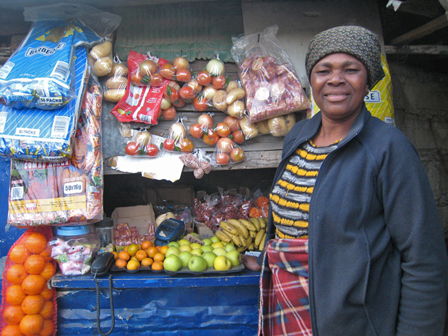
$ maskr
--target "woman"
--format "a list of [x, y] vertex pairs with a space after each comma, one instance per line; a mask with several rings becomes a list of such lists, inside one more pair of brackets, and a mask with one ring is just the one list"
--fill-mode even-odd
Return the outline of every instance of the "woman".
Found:
[[268, 233], [269, 240], [265, 249], [264, 262], [248, 257], [244, 257], [245, 266], [256, 271], [263, 264], [262, 277], [260, 322], [264, 335], [375, 336], [401, 335], [414, 336], [442, 335], [443, 331], [447, 296], [447, 256], [437, 209], [424, 168], [413, 145], [399, 130], [371, 116], [364, 103], [365, 94], [384, 76], [380, 60], [381, 48], [376, 35], [366, 29], [356, 26], [342, 26], [327, 30], [317, 35], [310, 43], [306, 59], [306, 67], [314, 99], [321, 111], [312, 118], [298, 122], [285, 138], [281, 162], [275, 175], [270, 197], [270, 209]]

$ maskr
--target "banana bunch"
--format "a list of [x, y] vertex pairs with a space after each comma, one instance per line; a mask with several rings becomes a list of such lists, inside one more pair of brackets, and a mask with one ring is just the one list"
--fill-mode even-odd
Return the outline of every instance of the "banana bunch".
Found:
[[263, 250], [266, 237], [267, 218], [250, 218], [249, 220], [243, 219], [229, 219], [226, 221], [221, 221], [218, 226], [223, 230], [216, 230], [215, 235], [222, 241], [229, 243], [233, 242], [239, 252], [242, 252], [246, 250]]

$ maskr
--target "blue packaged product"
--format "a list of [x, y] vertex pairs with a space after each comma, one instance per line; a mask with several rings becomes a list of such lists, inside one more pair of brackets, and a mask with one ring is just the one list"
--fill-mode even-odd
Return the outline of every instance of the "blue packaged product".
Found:
[[75, 49], [74, 59], [75, 78], [75, 95], [76, 99], [71, 100], [70, 102], [61, 108], [53, 110], [45, 110], [34, 108], [16, 109], [8, 106], [0, 105], [0, 156], [24, 160], [40, 162], [60, 162], [66, 160], [72, 156], [72, 143], [76, 130], [80, 107], [81, 102], [85, 91], [85, 86], [89, 72], [87, 53], [86, 47], [79, 47]]

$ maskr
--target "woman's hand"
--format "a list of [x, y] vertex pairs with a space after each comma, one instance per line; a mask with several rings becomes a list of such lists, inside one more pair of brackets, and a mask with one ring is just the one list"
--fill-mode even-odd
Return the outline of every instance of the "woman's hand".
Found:
[[253, 271], [261, 271], [261, 267], [257, 262], [257, 258], [254, 256], [242, 255], [242, 261], [246, 268]]

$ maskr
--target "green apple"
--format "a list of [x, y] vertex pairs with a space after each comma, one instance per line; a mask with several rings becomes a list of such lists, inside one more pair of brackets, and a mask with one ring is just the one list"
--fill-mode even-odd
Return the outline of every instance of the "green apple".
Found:
[[190, 254], [191, 253], [193, 255], [199, 255], [199, 256], [203, 255], [204, 251], [200, 248], [195, 249], [191, 250]]
[[193, 250], [195, 249], [199, 249], [203, 246], [201, 244], [197, 243], [191, 243], [190, 246]]
[[217, 255], [212, 252], [205, 252], [202, 257], [206, 260], [208, 267], [214, 267], [214, 261], [217, 256]]
[[225, 271], [229, 270], [232, 266], [232, 265], [231, 261], [225, 256], [223, 255], [219, 255], [215, 258], [214, 262], [214, 266], [215, 270], [221, 271]]
[[218, 247], [218, 248], [213, 249], [213, 253], [214, 253], [219, 256], [220, 255], [224, 255], [228, 252], [222, 247]]
[[205, 259], [201, 256], [197, 255], [192, 255], [188, 263], [188, 269], [194, 272], [201, 272], [207, 269], [207, 263]]
[[185, 239], [181, 239], [176, 242], [180, 245], [189, 245], [191, 244], [190, 241], [189, 241]]
[[215, 242], [210, 245], [214, 248], [220, 248], [218, 247], [223, 248], [224, 246], [224, 244], [221, 242]]
[[200, 248], [205, 252], [210, 252], [214, 249], [209, 245], [204, 245]]
[[172, 241], [167, 244], [169, 247], [174, 247], [179, 248], [179, 246], [178, 242]]
[[227, 252], [229, 252], [237, 249], [235, 247], [233, 244], [226, 244], [225, 247], [224, 247]]
[[183, 266], [182, 260], [176, 255], [173, 254], [166, 257], [163, 263], [164, 269], [166, 270], [175, 272], [180, 270]]
[[171, 246], [173, 247], [169, 247], [166, 251], [165, 256], [166, 257], [173, 254], [178, 256], [181, 252], [179, 249], [180, 248], [175, 247]]
[[179, 249], [181, 252], [187, 251], [190, 252], [192, 251], [192, 247], [191, 249], [190, 245], [184, 244], [185, 245], [181, 245], [180, 244]]
[[234, 250], [227, 252], [225, 256], [231, 261], [232, 266], [236, 266], [240, 265], [241, 261], [240, 260], [240, 252], [235, 249], [236, 250]]
[[180, 253], [178, 257], [180, 258], [182, 262], [182, 266], [184, 267], [188, 267], [188, 263], [192, 255], [189, 251], [184, 251]]
[[210, 238], [206, 238], [202, 240], [205, 246], [206, 245], [211, 245], [213, 242]]
[[212, 241], [213, 242], [219, 242], [220, 240], [217, 236], [213, 236], [210, 238]]

